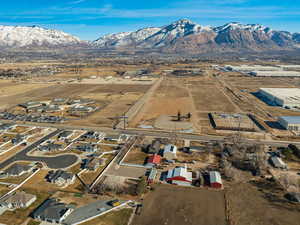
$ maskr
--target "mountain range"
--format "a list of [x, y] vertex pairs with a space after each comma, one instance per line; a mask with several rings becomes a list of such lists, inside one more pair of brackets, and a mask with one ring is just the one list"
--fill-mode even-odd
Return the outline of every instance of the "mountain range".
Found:
[[247, 50], [252, 51], [281, 50], [291, 50], [300, 48], [300, 33], [293, 33], [285, 31], [279, 31], [257, 24], [243, 24], [235, 22], [216, 27], [207, 26], [203, 26], [186, 19], [182, 19], [168, 25], [160, 27], [150, 27], [131, 32], [124, 32], [106, 35], [101, 37], [94, 41], [88, 42], [61, 31], [47, 29], [35, 26], [28, 27], [18, 26], [0, 26], [0, 47], [5, 48], [51, 47], [52, 48], [72, 46], [78, 46], [87, 48], [106, 49], [139, 49], [172, 53], [173, 52], [178, 53], [182, 52], [191, 53], [235, 51]]
[[141, 29], [137, 31], [106, 35], [91, 43], [98, 48], [130, 48], [153, 49], [158, 49], [169, 52], [202, 52], [232, 50], [250, 50], [254, 51], [269, 50], [277, 50], [298, 48], [300, 43], [300, 33], [292, 33], [285, 31], [277, 31], [265, 26], [254, 24], [249, 24], [245, 25], [235, 22], [230, 23], [217, 27], [203, 26], [186, 19], [183, 19], [166, 26]]

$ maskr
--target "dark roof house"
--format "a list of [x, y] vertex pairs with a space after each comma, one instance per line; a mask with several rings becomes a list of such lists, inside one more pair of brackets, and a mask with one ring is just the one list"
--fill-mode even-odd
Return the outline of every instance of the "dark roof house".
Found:
[[71, 173], [61, 170], [57, 170], [55, 171], [51, 171], [47, 174], [46, 179], [48, 182], [53, 183], [59, 186], [66, 186], [70, 184], [74, 183], [75, 179], [75, 175]]
[[33, 167], [29, 165], [25, 165], [17, 163], [16, 163], [12, 165], [4, 171], [4, 175], [5, 174], [8, 176], [20, 176], [31, 171]]
[[37, 219], [42, 221], [46, 221], [52, 223], [62, 223], [62, 222], [74, 209], [73, 205], [69, 205], [62, 203], [55, 199], [48, 199], [42, 203], [32, 214], [32, 218]]

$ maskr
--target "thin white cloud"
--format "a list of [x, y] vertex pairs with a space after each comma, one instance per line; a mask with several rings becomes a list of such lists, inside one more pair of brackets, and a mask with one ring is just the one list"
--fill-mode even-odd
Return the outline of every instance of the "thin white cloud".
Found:
[[69, 4], [73, 5], [82, 3], [88, 1], [86, 0], [75, 0], [68, 3]]

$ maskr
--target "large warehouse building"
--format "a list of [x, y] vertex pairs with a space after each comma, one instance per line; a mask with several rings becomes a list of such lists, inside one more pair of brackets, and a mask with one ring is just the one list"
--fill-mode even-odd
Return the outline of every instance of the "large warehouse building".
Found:
[[253, 71], [249, 73], [250, 75], [258, 77], [300, 77], [300, 72], [294, 71]]
[[240, 72], [244, 72], [261, 71], [281, 71], [282, 69], [283, 68], [273, 66], [269, 66], [253, 65], [244, 65], [236, 66], [226, 65], [225, 67], [227, 70]]
[[244, 114], [235, 114], [215, 113], [210, 113], [209, 116], [211, 120], [212, 124], [215, 128], [215, 129], [224, 130], [246, 131], [255, 132], [257, 128], [253, 122], [249, 117], [248, 115]]
[[271, 104], [280, 106], [285, 107], [291, 108], [300, 107], [300, 89], [298, 88], [261, 88], [259, 91], [259, 93], [271, 103]]
[[283, 117], [279, 117], [278, 121], [280, 125], [284, 127], [286, 129], [292, 131], [300, 131], [300, 116], [281, 116]]

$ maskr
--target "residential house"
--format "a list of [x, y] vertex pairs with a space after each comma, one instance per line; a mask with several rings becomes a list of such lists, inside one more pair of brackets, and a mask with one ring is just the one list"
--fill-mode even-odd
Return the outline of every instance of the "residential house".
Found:
[[148, 146], [148, 151], [146, 151], [150, 154], [158, 154], [160, 150], [161, 144], [162, 143], [158, 140], [153, 140], [151, 144], [151, 145]]
[[177, 147], [174, 145], [169, 144], [165, 146], [163, 154], [163, 157], [168, 160], [172, 160], [177, 158]]
[[6, 131], [12, 128], [14, 125], [10, 124], [1, 124], [0, 127], [0, 132]]
[[31, 101], [29, 102], [24, 103], [20, 104], [19, 105], [19, 106], [28, 110], [34, 108], [38, 107], [43, 105], [44, 104], [40, 102], [36, 102]]
[[56, 105], [66, 105], [69, 100], [70, 99], [62, 98], [56, 98], [52, 100], [51, 103], [51, 104]]
[[26, 192], [20, 191], [22, 192], [16, 192], [0, 200], [0, 206], [3, 207], [10, 209], [26, 208], [30, 206], [37, 198], [35, 195], [24, 193]]
[[67, 130], [62, 132], [58, 135], [58, 139], [61, 140], [65, 140], [72, 136], [73, 132], [74, 131], [67, 131]]
[[99, 169], [100, 164], [100, 160], [97, 158], [93, 158], [95, 157], [87, 159], [86, 159], [83, 161], [82, 168], [85, 169], [92, 171], [95, 171], [98, 167]]
[[173, 184], [184, 186], [191, 186], [192, 182], [192, 172], [188, 172], [186, 167], [176, 167], [176, 168], [168, 170], [166, 181], [169, 182]]
[[91, 153], [96, 152], [98, 149], [96, 145], [90, 144], [80, 144], [76, 146], [76, 149], [80, 151]]
[[222, 188], [222, 181], [220, 173], [216, 171], [210, 171], [209, 174], [210, 186], [214, 188]]
[[35, 219], [52, 223], [56, 223], [61, 224], [66, 217], [71, 214], [71, 213], [74, 209], [74, 206], [62, 203], [55, 199], [48, 199], [42, 203], [32, 214], [32, 217]]
[[22, 164], [16, 163], [12, 165], [5, 170], [4, 173], [5, 174], [8, 176], [12, 176], [13, 177], [18, 176], [22, 176], [23, 174], [31, 172], [33, 168], [33, 166]]
[[74, 183], [75, 181], [75, 175], [71, 173], [61, 170], [57, 170], [55, 171], [51, 171], [47, 174], [46, 179], [48, 182], [53, 183], [59, 186], [67, 186]]
[[104, 138], [105, 141], [119, 142], [120, 140], [120, 135], [108, 134], [110, 135], [106, 135]]
[[22, 143], [26, 141], [28, 137], [29, 136], [23, 135], [21, 135], [19, 134], [15, 136], [11, 141], [12, 144], [17, 145]]
[[63, 145], [59, 144], [52, 143], [49, 143], [39, 146], [39, 150], [42, 151], [49, 152], [58, 151], [63, 149]]
[[161, 160], [161, 156], [157, 154], [152, 154], [154, 155], [149, 156], [147, 160], [147, 166], [153, 167], [154, 166], [160, 164]]
[[97, 139], [95, 140], [99, 139], [99, 133], [94, 131], [88, 131], [88, 132], [82, 135], [81, 138], [86, 139]]

